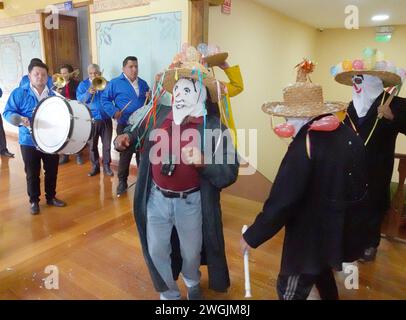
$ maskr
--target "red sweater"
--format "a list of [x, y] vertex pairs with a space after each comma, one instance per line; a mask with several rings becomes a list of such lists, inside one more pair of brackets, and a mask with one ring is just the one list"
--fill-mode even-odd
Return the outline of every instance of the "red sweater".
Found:
[[[173, 114], [170, 112], [160, 128], [164, 130], [168, 133], [169, 140], [169, 144], [161, 137], [158, 138], [153, 148], [156, 147], [158, 151], [156, 152], [151, 152], [152, 173], [153, 181], [161, 188], [172, 191], [181, 192], [189, 190], [200, 186], [200, 178], [197, 170], [194, 166], [183, 163], [181, 149], [186, 146], [191, 147], [195, 147], [201, 150], [200, 132], [196, 129], [203, 121], [203, 117], [195, 118], [191, 118], [188, 123], [177, 126], [173, 121]], [[169, 158], [169, 155], [172, 155], [173, 162], [176, 163], [175, 170], [171, 176], [161, 174], [162, 160]], [[182, 134], [188, 129], [192, 129], [182, 140]]]

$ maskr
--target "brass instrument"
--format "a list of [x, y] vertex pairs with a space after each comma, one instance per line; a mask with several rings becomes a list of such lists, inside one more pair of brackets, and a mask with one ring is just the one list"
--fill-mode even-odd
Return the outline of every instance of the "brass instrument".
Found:
[[92, 80], [92, 88], [93, 88], [97, 91], [101, 91], [105, 89], [107, 85], [107, 81], [104, 77], [100, 76], [96, 77]]
[[[55, 88], [60, 89], [66, 86], [67, 82], [62, 74], [58, 73], [57, 73], [52, 76], [52, 78], [53, 84]], [[80, 73], [80, 71], [81, 70], [77, 69], [72, 72], [68, 74], [69, 78], [69, 79], [78, 77]]]
[[[93, 89], [97, 91], [101, 91], [105, 89], [107, 85], [107, 81], [104, 77], [100, 76], [97, 76], [92, 80], [90, 89], [88, 90]], [[92, 99], [91, 99], [90, 103], [91, 105], [93, 101], [95, 96], [95, 93], [92, 94]]]

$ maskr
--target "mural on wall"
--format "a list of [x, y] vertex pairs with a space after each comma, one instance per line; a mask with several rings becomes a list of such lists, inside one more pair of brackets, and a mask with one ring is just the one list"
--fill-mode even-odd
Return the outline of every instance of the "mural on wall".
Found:
[[134, 18], [101, 22], [96, 24], [96, 31], [98, 56], [98, 60], [104, 76], [109, 80], [120, 75], [122, 68], [122, 62], [126, 56], [137, 56], [139, 63], [139, 76], [145, 80], [151, 86], [155, 75], [159, 72], [163, 71], [171, 62], [176, 53], [180, 51], [181, 45], [181, 12], [173, 12], [171, 13], [157, 14]]
[[0, 36], [0, 87], [3, 89], [4, 93], [10, 93], [14, 88], [18, 87], [20, 81], [23, 75], [27, 73], [28, 65], [31, 59], [35, 57], [42, 58], [40, 42], [40, 36], [38, 31], [34, 31], [32, 32], [4, 35]]

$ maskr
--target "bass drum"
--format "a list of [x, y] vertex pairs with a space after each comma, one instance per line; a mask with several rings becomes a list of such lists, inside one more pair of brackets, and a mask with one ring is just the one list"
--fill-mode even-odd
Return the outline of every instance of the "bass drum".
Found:
[[75, 100], [68, 100], [64, 98], [56, 96], [52, 96], [42, 100], [33, 112], [32, 123], [32, 135], [34, 142], [38, 149], [45, 153], [54, 154], [75, 154], [79, 152], [84, 148], [91, 137], [92, 131], [92, 119], [90, 110], [83, 104]]

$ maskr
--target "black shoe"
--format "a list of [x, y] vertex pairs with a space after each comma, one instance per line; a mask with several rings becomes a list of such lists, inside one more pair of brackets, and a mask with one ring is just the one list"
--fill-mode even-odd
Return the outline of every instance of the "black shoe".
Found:
[[93, 166], [91, 171], [88, 174], [89, 178], [90, 177], [94, 176], [100, 173], [100, 167], [98, 166]]
[[31, 206], [30, 210], [32, 215], [36, 215], [40, 213], [40, 209], [39, 204], [38, 202], [34, 202], [30, 204], [32, 205]]
[[52, 206], [59, 207], [65, 207], [66, 205], [67, 204], [63, 201], [56, 198], [54, 198], [50, 200], [47, 200], [47, 204]]
[[119, 196], [127, 191], [128, 186], [127, 181], [121, 180], [120, 179], [119, 184], [117, 188], [117, 196]]
[[14, 154], [10, 152], [7, 150], [3, 151], [0, 153], [2, 156], [3, 156], [11, 158], [14, 158]]
[[76, 158], [76, 163], [79, 165], [83, 165], [84, 162], [82, 156], [81, 155], [77, 155]]
[[109, 165], [104, 165], [103, 167], [103, 171], [105, 175], [113, 177], [111, 176], [114, 176], [114, 174]]
[[364, 255], [358, 260], [361, 262], [371, 262], [375, 260], [377, 252], [377, 248], [373, 247], [370, 247], [364, 251]]
[[62, 165], [68, 162], [69, 162], [69, 156], [67, 155], [61, 155], [59, 161], [59, 165]]
[[197, 285], [193, 287], [187, 288], [187, 299], [190, 300], [203, 300], [203, 297], [201, 291], [200, 284]]

